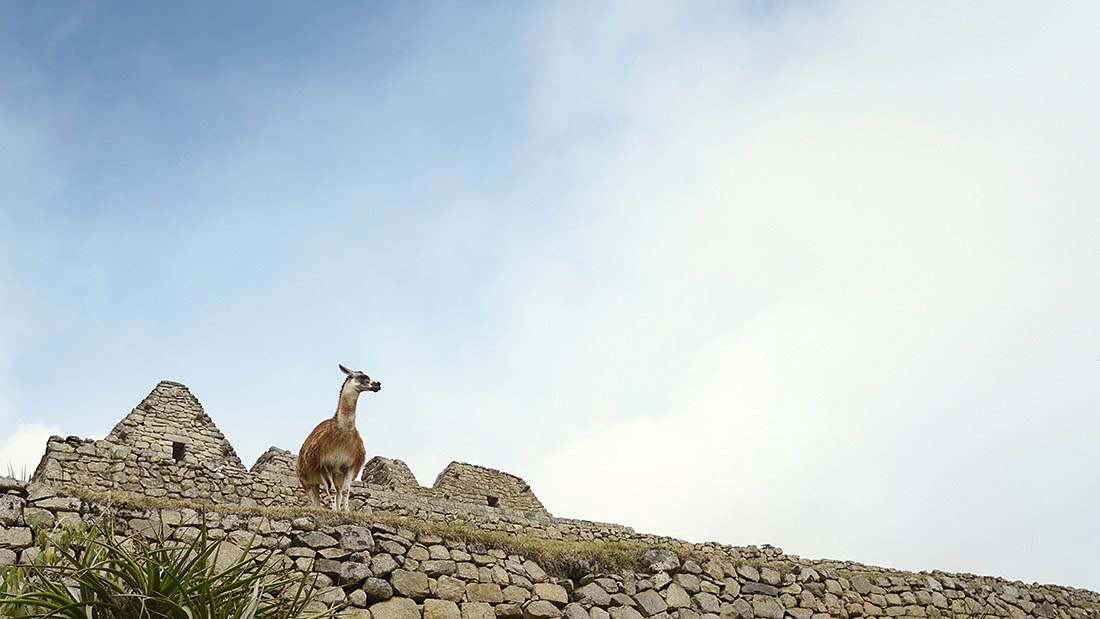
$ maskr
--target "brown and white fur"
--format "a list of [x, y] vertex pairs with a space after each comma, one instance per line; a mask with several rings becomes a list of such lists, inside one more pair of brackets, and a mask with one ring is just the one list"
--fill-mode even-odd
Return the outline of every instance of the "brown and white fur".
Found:
[[339, 369], [347, 375], [341, 388], [338, 406], [334, 416], [318, 424], [305, 440], [299, 452], [296, 468], [299, 481], [307, 493], [313, 506], [321, 506], [319, 486], [323, 485], [331, 497], [331, 509], [349, 511], [350, 484], [358, 475], [365, 461], [365, 449], [360, 435], [355, 427], [356, 407], [359, 394], [364, 391], [378, 392], [382, 385], [362, 372], [350, 370], [340, 364]]

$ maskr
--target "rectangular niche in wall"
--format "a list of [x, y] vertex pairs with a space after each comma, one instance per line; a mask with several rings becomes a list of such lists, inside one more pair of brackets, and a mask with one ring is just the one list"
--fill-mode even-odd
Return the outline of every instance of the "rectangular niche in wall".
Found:
[[177, 462], [183, 461], [185, 448], [184, 443], [180, 442], [173, 442], [173, 447], [172, 451], [173, 455], [173, 459]]
[[499, 497], [491, 495], [487, 495], [487, 502], [488, 506], [492, 507], [496, 507], [499, 501]]

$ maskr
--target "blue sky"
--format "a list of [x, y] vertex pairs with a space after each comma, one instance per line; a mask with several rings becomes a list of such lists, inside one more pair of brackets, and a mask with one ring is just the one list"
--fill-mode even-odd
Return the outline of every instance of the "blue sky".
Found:
[[527, 479], [552, 512], [698, 540], [780, 545], [790, 552], [919, 570], [936, 568], [1099, 588], [1095, 446], [1100, 438], [1100, 253], [1095, 166], [1100, 149], [1094, 5], [1074, 4], [664, 3], [330, 4], [325, 13], [292, 4], [238, 3], [224, 8], [105, 4], [7, 3], [0, 7], [0, 423], [0, 463], [33, 469], [49, 433], [101, 437], [162, 378], [187, 383], [249, 465], [271, 444], [295, 450], [309, 430], [335, 408], [339, 362], [372, 374], [384, 389], [361, 400], [359, 425], [370, 453], [405, 459], [425, 485], [452, 459], [505, 469]]

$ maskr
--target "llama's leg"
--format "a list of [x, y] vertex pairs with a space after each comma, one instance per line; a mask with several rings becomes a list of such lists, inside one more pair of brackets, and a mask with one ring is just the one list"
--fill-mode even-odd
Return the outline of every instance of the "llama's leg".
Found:
[[350, 511], [350, 488], [353, 477], [349, 475], [345, 477], [343, 486], [341, 490], [342, 498], [342, 506], [344, 511]]
[[334, 484], [332, 496], [332, 509], [335, 511], [340, 511], [342, 504], [341, 500], [342, 496], [342, 487], [344, 483], [344, 476], [341, 470], [338, 469], [333, 471], [333, 475], [332, 480]]
[[314, 485], [310, 485], [308, 492], [308, 496], [311, 506], [316, 507], [321, 507], [321, 500], [319, 492], [318, 486]]

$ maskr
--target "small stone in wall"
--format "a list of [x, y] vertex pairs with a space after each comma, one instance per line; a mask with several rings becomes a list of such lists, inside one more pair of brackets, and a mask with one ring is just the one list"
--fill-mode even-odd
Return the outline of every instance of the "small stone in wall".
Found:
[[0, 526], [11, 526], [23, 524], [23, 516], [25, 501], [22, 497], [14, 495], [0, 495]]
[[760, 579], [765, 583], [770, 585], [777, 586], [781, 583], [782, 578], [780, 572], [774, 568], [767, 566], [765, 566], [760, 569]]
[[579, 603], [570, 603], [563, 610], [563, 616], [567, 619], [591, 619], [589, 613]]
[[429, 577], [436, 578], [445, 575], [453, 575], [456, 570], [456, 565], [454, 561], [448, 560], [428, 560], [421, 563], [421, 568]]
[[765, 596], [754, 596], [752, 603], [753, 608], [752, 610], [755, 617], [763, 619], [783, 619], [785, 611], [777, 599]]
[[752, 582], [758, 582], [760, 579], [760, 575], [757, 569], [751, 565], [747, 564], [742, 564], [737, 566], [736, 570], [737, 574], [746, 580]]
[[421, 572], [417, 572], [401, 569], [397, 569], [392, 572], [390, 576], [390, 583], [396, 593], [403, 596], [411, 598], [415, 600], [422, 600], [430, 595], [430, 589], [428, 576]]
[[643, 619], [641, 614], [633, 608], [628, 606], [617, 606], [609, 608], [610, 619]]
[[638, 604], [643, 614], [648, 617], [651, 617], [667, 610], [668, 606], [657, 591], [649, 589], [637, 593], [634, 597]]
[[399, 567], [396, 561], [388, 554], [377, 554], [371, 557], [371, 569], [375, 576], [382, 577], [386, 576]]
[[530, 602], [524, 606], [524, 615], [525, 619], [551, 619], [562, 616], [562, 612], [551, 602], [544, 600], [536, 600]]
[[652, 548], [642, 555], [639, 561], [640, 566], [647, 572], [652, 573], [661, 571], [672, 572], [680, 568], [680, 561], [678, 556], [670, 550], [663, 548]]
[[490, 604], [483, 602], [475, 602], [466, 602], [461, 605], [461, 619], [495, 619], [495, 612]]
[[369, 607], [372, 619], [421, 619], [421, 614], [416, 604], [412, 599], [400, 597], [396, 597], [388, 600], [376, 603]]
[[[611, 602], [611, 595], [602, 587], [596, 582], [591, 582], [575, 590], [575, 595], [577, 601], [587, 605], [608, 606]], [[614, 589], [618, 589], [617, 582]]]
[[424, 601], [423, 610], [423, 619], [461, 619], [461, 614], [458, 606], [454, 601], [435, 599], [428, 599]]
[[569, 602], [569, 596], [565, 589], [560, 585], [548, 583], [540, 583], [533, 586], [534, 595], [540, 599], [549, 601], [562, 606]]
[[499, 603], [504, 601], [503, 593], [499, 585], [492, 583], [471, 583], [466, 586], [467, 597], [470, 602], [478, 602]]
[[366, 595], [369, 602], [378, 602], [390, 599], [393, 595], [393, 590], [390, 584], [381, 578], [373, 577], [365, 579], [362, 589]]

